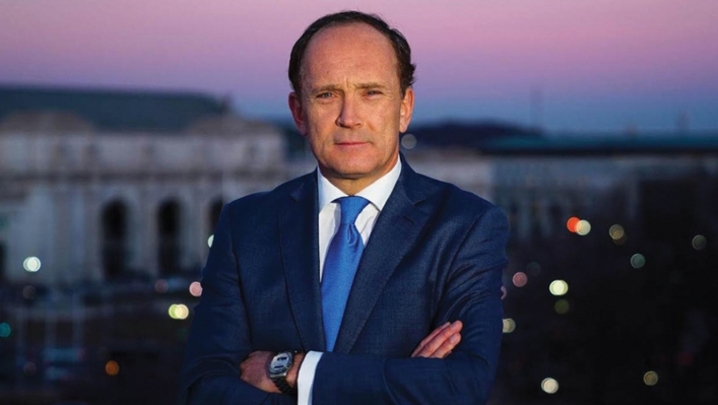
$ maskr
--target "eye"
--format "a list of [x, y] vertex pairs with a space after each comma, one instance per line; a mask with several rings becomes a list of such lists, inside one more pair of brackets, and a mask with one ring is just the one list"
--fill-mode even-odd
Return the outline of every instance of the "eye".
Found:
[[377, 90], [369, 90], [365, 93], [369, 96], [380, 95], [383, 93], [381, 91]]
[[331, 98], [332, 97], [332, 93], [330, 92], [325, 92], [317, 94], [316, 98], [323, 99]]

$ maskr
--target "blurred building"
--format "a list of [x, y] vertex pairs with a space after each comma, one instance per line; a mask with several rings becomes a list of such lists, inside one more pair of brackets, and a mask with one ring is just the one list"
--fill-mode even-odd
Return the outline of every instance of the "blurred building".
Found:
[[519, 403], [644, 403], [657, 404], [714, 403], [718, 398], [715, 382], [718, 377], [718, 313], [714, 302], [718, 285], [718, 132], [691, 133], [680, 130], [673, 133], [551, 135], [489, 125], [454, 127], [416, 128], [405, 143], [408, 158], [417, 169], [482, 193], [507, 211], [511, 226], [508, 267], [504, 273], [504, 336], [497, 380], [492, 399], [496, 404]]
[[233, 113], [225, 102], [202, 94], [131, 91], [60, 89], [2, 86], [0, 90], [0, 278], [13, 283], [70, 284], [80, 281], [100, 281], [132, 276], [163, 277], [199, 269], [208, 249], [208, 240], [223, 203], [249, 193], [270, 188], [287, 177], [281, 132], [269, 125], [245, 120]]
[[[609, 211], [613, 216], [644, 222], [643, 218], [661, 210], [666, 218], [661, 223], [665, 228], [672, 218], [685, 218], [697, 202], [714, 198], [710, 193], [718, 176], [718, 133], [660, 133], [626, 136], [619, 134], [582, 134], [546, 135], [516, 127], [496, 125], [451, 125], [417, 129], [404, 144], [404, 152], [419, 171], [456, 184], [491, 200], [506, 211], [511, 221], [513, 241], [525, 243], [551, 238], [559, 232], [564, 232], [567, 219], [574, 216], [589, 218], [604, 217]], [[701, 220], [718, 233], [718, 209], [714, 215]], [[653, 233], [658, 224], [645, 223], [648, 232]]]
[[[279, 129], [263, 123], [247, 121], [231, 112], [226, 102], [202, 94], [0, 87], [0, 277], [19, 282], [31, 276], [36, 283], [70, 283], [81, 280], [99, 281], [138, 274], [156, 278], [199, 269], [207, 252], [209, 238], [223, 203], [255, 191], [271, 189], [280, 182], [313, 169], [315, 164], [307, 150], [287, 160], [287, 140]], [[546, 238], [563, 230], [566, 219], [572, 216], [595, 217], [606, 211], [619, 211], [633, 221], [656, 206], [647, 200], [670, 201], [676, 214], [689, 209], [678, 205], [698, 199], [701, 180], [718, 177], [718, 133], [691, 134], [682, 132], [635, 136], [546, 136], [536, 131], [496, 124], [472, 126], [452, 124], [420, 128], [402, 138], [402, 149], [417, 171], [451, 182], [491, 200], [505, 209], [512, 223], [512, 238], [523, 243]], [[692, 178], [694, 186], [673, 187]], [[39, 265], [43, 271], [32, 274]]]
[[[201, 294], [199, 275], [222, 204], [247, 194], [272, 188], [285, 180], [312, 171], [316, 163], [296, 132], [237, 117], [223, 100], [195, 93], [60, 89], [0, 86], [0, 300], [0, 397], [4, 403], [42, 404], [71, 399], [104, 405], [119, 403], [172, 404], [193, 304]], [[718, 133], [550, 135], [509, 125], [491, 124], [418, 126], [401, 138], [402, 151], [416, 171], [447, 181], [494, 201], [505, 210], [511, 223], [510, 260], [504, 275], [505, 338], [496, 389], [497, 403], [547, 403], [550, 394], [560, 403], [676, 403], [665, 398], [715, 398], [716, 359], [714, 294], [718, 284], [718, 147]], [[558, 295], [548, 287], [560, 278], [567, 288]]]

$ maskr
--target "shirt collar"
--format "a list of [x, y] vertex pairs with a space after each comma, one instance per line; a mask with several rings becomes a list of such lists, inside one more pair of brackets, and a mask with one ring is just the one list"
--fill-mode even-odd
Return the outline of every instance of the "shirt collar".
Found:
[[[395, 186], [400, 175], [402, 166], [400, 158], [397, 158], [397, 162], [391, 170], [373, 183], [356, 194], [368, 200], [381, 212]], [[321, 170], [317, 169], [319, 206], [319, 211], [338, 198], [348, 195], [340, 190], [321, 174]]]

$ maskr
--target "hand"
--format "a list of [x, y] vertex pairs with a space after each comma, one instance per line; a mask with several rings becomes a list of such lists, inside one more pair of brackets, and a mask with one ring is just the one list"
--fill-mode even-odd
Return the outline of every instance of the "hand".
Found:
[[[246, 382], [255, 387], [266, 392], [275, 393], [281, 393], [276, 386], [273, 381], [269, 378], [268, 365], [276, 353], [265, 351], [256, 351], [249, 354], [247, 358], [240, 364], [241, 379]], [[298, 375], [298, 371], [304, 358], [304, 353], [298, 353], [294, 355], [293, 365], [289, 370], [286, 379], [290, 387], [296, 387]]]
[[247, 358], [240, 364], [241, 379], [253, 386], [266, 392], [281, 393], [270, 378], [269, 379], [268, 364], [276, 353], [265, 351], [256, 351], [249, 354]]
[[452, 323], [448, 322], [440, 326], [433, 331], [424, 339], [420, 343], [412, 354], [412, 357], [444, 358], [450, 354], [453, 349], [457, 346], [461, 339], [460, 332], [463, 326], [462, 322], [458, 320]]

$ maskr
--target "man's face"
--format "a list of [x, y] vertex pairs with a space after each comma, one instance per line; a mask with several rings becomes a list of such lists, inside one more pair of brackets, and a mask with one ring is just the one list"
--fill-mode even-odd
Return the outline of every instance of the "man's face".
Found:
[[413, 110], [413, 92], [410, 87], [402, 96], [398, 72], [398, 62], [391, 44], [383, 34], [366, 24], [358, 23], [327, 28], [317, 33], [309, 42], [301, 68], [301, 95], [293, 93], [289, 95], [289, 104], [296, 124], [301, 134], [306, 137], [323, 175], [335, 185], [348, 194], [354, 194], [370, 184], [389, 171], [398, 159], [399, 147], [399, 133], [407, 130]]

